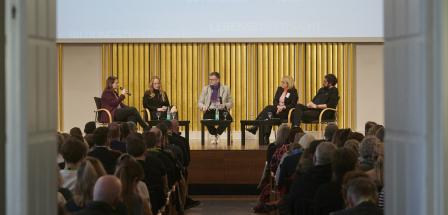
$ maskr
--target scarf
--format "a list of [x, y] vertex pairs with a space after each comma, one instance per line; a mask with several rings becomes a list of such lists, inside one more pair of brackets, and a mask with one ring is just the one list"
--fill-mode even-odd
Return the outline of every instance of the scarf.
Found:
[[219, 96], [218, 92], [219, 94], [220, 83], [216, 84], [218, 85], [210, 85], [210, 86], [212, 90], [211, 97], [210, 101], [213, 103], [217, 102], [221, 102], [219, 100]]

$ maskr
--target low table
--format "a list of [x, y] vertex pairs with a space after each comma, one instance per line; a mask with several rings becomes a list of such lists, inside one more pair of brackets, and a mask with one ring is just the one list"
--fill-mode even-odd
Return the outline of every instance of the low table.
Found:
[[204, 145], [205, 143], [205, 126], [218, 126], [216, 125], [225, 126], [227, 129], [227, 145], [230, 145], [231, 141], [230, 133], [231, 131], [231, 126], [232, 120], [217, 120], [209, 119], [205, 119], [200, 121], [201, 123], [201, 145]]
[[[179, 126], [183, 126], [185, 129], [185, 138], [188, 144], [189, 142], [189, 127], [190, 121], [188, 120], [178, 120], [179, 124]], [[150, 127], [158, 125], [159, 123], [168, 121], [170, 120], [151, 120], [146, 122], [150, 125]]]
[[259, 130], [258, 131], [259, 145], [263, 145], [263, 135], [265, 132], [264, 128], [268, 126], [279, 125], [283, 123], [285, 123], [279, 118], [273, 118], [269, 120], [242, 120], [240, 121], [241, 127], [241, 144], [244, 145], [245, 145], [245, 136], [246, 126], [250, 125], [254, 126], [258, 126]]

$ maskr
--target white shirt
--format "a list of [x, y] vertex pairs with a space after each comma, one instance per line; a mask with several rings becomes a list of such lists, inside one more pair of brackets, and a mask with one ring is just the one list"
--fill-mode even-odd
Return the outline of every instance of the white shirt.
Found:
[[63, 179], [63, 187], [68, 189], [72, 192], [73, 192], [77, 179], [77, 170], [73, 170], [63, 169], [59, 171]]

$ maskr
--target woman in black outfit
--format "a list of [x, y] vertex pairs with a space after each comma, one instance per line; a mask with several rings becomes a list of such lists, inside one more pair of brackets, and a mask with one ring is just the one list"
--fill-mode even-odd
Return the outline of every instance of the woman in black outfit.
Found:
[[167, 117], [168, 110], [170, 107], [170, 103], [168, 98], [166, 92], [161, 89], [161, 85], [160, 78], [156, 76], [155, 76], [151, 79], [149, 88], [145, 93], [143, 99], [143, 104], [144, 108], [149, 109], [151, 115], [151, 119], [156, 120], [154, 119], [158, 119], [157, 114], [157, 112], [160, 112], [160, 119], [166, 119]]
[[[294, 85], [294, 81], [292, 77], [288, 76], [284, 76], [281, 82], [281, 86], [278, 87], [274, 98], [273, 105], [266, 106], [259, 114], [255, 120], [264, 120], [269, 119], [269, 113], [272, 114], [271, 118], [279, 118], [282, 120], [288, 119], [289, 110], [297, 105], [298, 97], [298, 93]], [[263, 135], [264, 143], [268, 144], [272, 126], [268, 126], [265, 130], [266, 133]], [[254, 134], [255, 134], [258, 128], [256, 125], [252, 127], [245, 129]]]

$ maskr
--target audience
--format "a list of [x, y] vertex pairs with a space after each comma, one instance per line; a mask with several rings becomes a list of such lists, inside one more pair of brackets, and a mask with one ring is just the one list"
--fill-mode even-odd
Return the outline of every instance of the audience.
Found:
[[338, 129], [334, 134], [332, 140], [333, 140], [332, 143], [338, 147], [338, 148], [343, 147], [344, 143], [348, 140], [352, 132], [351, 129]]
[[141, 166], [133, 157], [128, 154], [124, 154], [119, 158], [119, 162], [115, 174], [120, 180], [122, 185], [122, 189], [121, 196], [125, 206], [126, 206], [127, 212], [128, 215], [152, 215], [149, 203], [149, 193], [147, 188], [145, 184], [140, 180], [143, 180], [144, 176], [143, 168]]
[[117, 123], [111, 123], [108, 128], [109, 128], [108, 133], [108, 139], [110, 147], [113, 150], [118, 151], [122, 153], [126, 153], [126, 145], [120, 138], [120, 125]]
[[61, 151], [63, 157], [65, 161], [65, 168], [59, 171], [63, 179], [63, 187], [68, 189], [73, 192], [77, 179], [77, 171], [81, 164], [85, 158], [87, 153], [87, 148], [85, 143], [81, 142], [78, 138], [71, 137], [66, 140], [62, 146]]
[[96, 122], [94, 121], [90, 121], [86, 123], [84, 127], [84, 133], [85, 135], [92, 134], [93, 134], [93, 133], [96, 128]]
[[343, 147], [346, 148], [353, 150], [353, 152], [357, 155], [355, 156], [359, 157], [359, 148], [360, 142], [358, 140], [352, 139], [350, 139], [345, 142]]
[[333, 123], [329, 123], [326, 127], [324, 133], [324, 140], [330, 142], [334, 141], [333, 140], [333, 136], [335, 132], [339, 129], [337, 125]]
[[308, 133], [306, 134], [305, 134], [300, 138], [299, 143], [303, 149], [305, 149], [309, 148], [310, 145], [312, 141], [316, 140], [315, 139], [314, 135]]
[[383, 210], [377, 206], [377, 192], [375, 184], [369, 179], [364, 177], [361, 177], [350, 180], [347, 185], [346, 193], [348, 208], [342, 211], [336, 212], [332, 215], [356, 215], [360, 214], [377, 215], [383, 215]]
[[95, 184], [93, 192], [93, 201], [89, 202], [84, 209], [75, 214], [78, 215], [122, 215], [127, 214], [123, 207], [119, 207], [121, 200], [122, 191], [122, 187], [120, 179], [114, 176], [110, 175], [106, 175], [99, 178]]
[[77, 178], [73, 192], [73, 198], [68, 201], [65, 206], [68, 212], [75, 212], [80, 210], [84, 208], [88, 202], [93, 199], [93, 189], [96, 182], [99, 177], [106, 175], [106, 173], [100, 161], [95, 158], [91, 157], [87, 157], [80, 166], [77, 172]]
[[87, 154], [100, 160], [103, 166], [107, 173], [108, 174], [114, 174], [117, 161], [118, 157], [122, 154], [120, 152], [112, 150], [109, 148], [107, 138], [109, 130], [107, 127], [99, 127], [94, 131], [93, 136], [94, 146], [92, 150]]
[[69, 135], [70, 133], [70, 136], [80, 139], [79, 140], [84, 142], [84, 140], [82, 132], [80, 128], [78, 127], [74, 127], [70, 130]]
[[367, 136], [369, 132], [370, 129], [375, 126], [379, 124], [376, 123], [371, 121], [369, 121], [365, 123], [365, 134], [363, 135]]
[[360, 162], [359, 169], [363, 171], [368, 171], [374, 168], [375, 162], [377, 158], [378, 153], [378, 149], [377, 148], [379, 144], [379, 139], [373, 136], [367, 136], [360, 144], [359, 150], [360, 158], [359, 156]]

